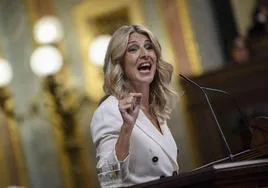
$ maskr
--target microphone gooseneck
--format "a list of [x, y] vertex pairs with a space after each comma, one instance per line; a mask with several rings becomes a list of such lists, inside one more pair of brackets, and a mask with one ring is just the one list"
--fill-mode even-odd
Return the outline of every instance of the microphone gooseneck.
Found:
[[249, 122], [245, 115], [243, 113], [236, 100], [231, 94], [223, 90], [213, 88], [203, 87], [202, 88], [209, 91], [211, 91], [221, 93], [227, 95], [231, 100], [235, 107], [238, 111], [245, 124], [249, 127]]
[[192, 83], [190, 84], [194, 85], [200, 89], [204, 95], [207, 103], [209, 107], [215, 121], [217, 126], [217, 129], [224, 143], [225, 148], [229, 157], [232, 162], [233, 160], [233, 155], [231, 151], [230, 147], [223, 132], [217, 117], [207, 94], [205, 90], [207, 89], [202, 87], [201, 86], [187, 77], [181, 74], [179, 74], [179, 76], [189, 83]]

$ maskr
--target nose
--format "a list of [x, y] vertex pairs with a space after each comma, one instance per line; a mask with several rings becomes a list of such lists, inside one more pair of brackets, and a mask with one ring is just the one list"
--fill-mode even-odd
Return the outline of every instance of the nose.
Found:
[[147, 59], [148, 57], [148, 53], [147, 48], [146, 50], [143, 46], [140, 51], [140, 58], [142, 58]]

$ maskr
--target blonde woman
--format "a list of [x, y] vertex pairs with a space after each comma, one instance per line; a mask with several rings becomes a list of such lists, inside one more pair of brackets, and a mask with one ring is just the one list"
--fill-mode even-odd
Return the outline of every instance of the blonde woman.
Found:
[[[171, 111], [172, 98], [176, 95], [170, 84], [173, 68], [170, 64], [162, 60], [161, 53], [161, 48], [155, 36], [146, 27], [139, 25], [132, 25], [128, 26], [123, 26], [114, 33], [108, 47], [105, 59], [104, 72], [105, 77], [104, 84], [104, 90], [107, 96], [101, 103], [95, 112], [91, 124], [91, 128], [93, 140], [96, 146], [97, 160], [97, 167], [103, 169], [110, 164], [117, 164], [120, 170], [120, 180], [111, 184], [115, 187], [129, 186], [177, 174], [178, 170], [177, 157], [177, 149], [176, 144], [166, 123]], [[116, 169], [113, 165], [112, 169]]]

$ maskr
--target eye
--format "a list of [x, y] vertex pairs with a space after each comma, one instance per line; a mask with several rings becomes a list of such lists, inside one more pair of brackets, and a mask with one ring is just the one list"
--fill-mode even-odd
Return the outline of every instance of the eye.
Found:
[[144, 45], [145, 49], [149, 50], [153, 50], [154, 49], [152, 44], [151, 43], [147, 43], [146, 45], [145, 43], [145, 47]]
[[129, 52], [134, 52], [138, 50], [138, 47], [136, 45], [132, 45], [128, 47], [127, 50]]

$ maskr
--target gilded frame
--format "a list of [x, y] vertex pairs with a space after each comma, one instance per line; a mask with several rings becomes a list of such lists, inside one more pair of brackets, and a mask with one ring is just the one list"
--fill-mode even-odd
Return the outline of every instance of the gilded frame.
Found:
[[127, 9], [128, 15], [131, 23], [135, 23], [144, 24], [144, 19], [141, 2], [140, 0], [118, 0], [114, 1], [106, 0], [90, 0], [82, 2], [76, 6], [73, 12], [75, 21], [76, 30], [80, 51], [83, 67], [85, 82], [85, 89], [89, 97], [94, 101], [98, 101], [103, 96], [103, 92], [102, 88], [103, 84], [103, 78], [99, 73], [100, 67], [95, 65], [91, 63], [88, 57], [88, 48], [89, 44], [93, 41], [93, 34], [90, 30], [90, 26], [88, 22], [89, 19], [93, 19], [104, 14], [123, 8]]

